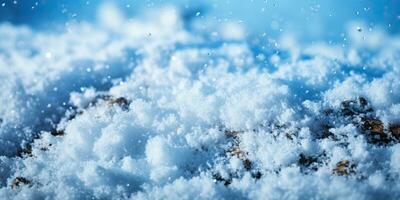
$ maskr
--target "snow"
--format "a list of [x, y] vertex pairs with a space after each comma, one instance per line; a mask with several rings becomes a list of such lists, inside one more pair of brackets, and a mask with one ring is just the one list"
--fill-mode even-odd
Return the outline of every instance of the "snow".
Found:
[[[227, 22], [215, 29], [222, 29], [211, 35], [200, 29], [189, 30], [176, 7], [164, 7], [133, 19], [126, 18], [115, 6], [107, 4], [100, 8], [98, 23], [83, 22], [69, 24], [67, 32], [40, 31], [5, 23], [0, 25], [0, 92], [0, 199], [277, 199], [400, 199], [400, 152], [399, 139], [390, 128], [400, 123], [400, 76], [399, 63], [400, 39], [381, 30], [368, 31], [361, 25], [362, 32], [350, 28], [348, 45], [325, 43], [301, 44], [292, 36], [283, 36], [278, 45], [258, 48], [272, 42], [267, 37], [253, 45], [241, 23]], [[381, 132], [376, 127], [364, 128], [375, 119], [383, 123]], [[28, 181], [15, 184], [16, 177], [24, 177]], [[360, 37], [372, 38], [365, 43]]]

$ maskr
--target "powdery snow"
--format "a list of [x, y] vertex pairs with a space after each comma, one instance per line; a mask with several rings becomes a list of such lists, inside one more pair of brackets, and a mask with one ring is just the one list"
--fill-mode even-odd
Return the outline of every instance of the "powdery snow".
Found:
[[[377, 29], [362, 36], [350, 28], [348, 45], [316, 43], [311, 45], [298, 44], [292, 37], [285, 36], [277, 43], [267, 37], [259, 37], [256, 43], [250, 41], [241, 25], [230, 22], [215, 28], [221, 30], [220, 34], [187, 29], [177, 10], [171, 7], [160, 9], [138, 18], [128, 20], [116, 8], [106, 5], [100, 9], [99, 22], [71, 24], [67, 32], [43, 32], [4, 23], [0, 25], [0, 91], [0, 199], [252, 199], [400, 199], [400, 67], [400, 39]], [[359, 37], [371, 37], [370, 43], [364, 43]]]

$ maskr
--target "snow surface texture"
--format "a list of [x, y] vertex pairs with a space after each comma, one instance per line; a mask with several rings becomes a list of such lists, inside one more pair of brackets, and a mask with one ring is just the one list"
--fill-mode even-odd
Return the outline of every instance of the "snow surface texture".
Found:
[[350, 28], [345, 43], [301, 45], [289, 37], [274, 41], [265, 35], [256, 40], [249, 40], [240, 24], [229, 23], [212, 27], [212, 33], [198, 21], [184, 22], [175, 8], [166, 8], [150, 13], [145, 17], [127, 20], [115, 7], [106, 7], [100, 10], [99, 24], [71, 24], [67, 33], [37, 32], [25, 27], [0, 24], [0, 119], [0, 199], [255, 199], [400, 199], [400, 193], [400, 38], [386, 35], [384, 31]]

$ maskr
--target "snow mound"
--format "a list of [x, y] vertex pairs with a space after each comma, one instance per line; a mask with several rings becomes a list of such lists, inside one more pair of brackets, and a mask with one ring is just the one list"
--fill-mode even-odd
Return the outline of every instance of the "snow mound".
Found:
[[[400, 193], [400, 69], [400, 39], [377, 30], [362, 36], [350, 32], [350, 42], [345, 46], [320, 43], [309, 45], [297, 44], [291, 37], [283, 37], [277, 44], [265, 37], [258, 38], [257, 43], [249, 42], [240, 26], [230, 22], [223, 25], [222, 36], [197, 30], [189, 30], [175, 8], [165, 8], [136, 19], [127, 19], [115, 8], [103, 7], [97, 24], [80, 23], [71, 25], [66, 33], [40, 32], [24, 27], [1, 24], [0, 65], [0, 199], [277, 199], [400, 199]], [[359, 37], [379, 37], [380, 44], [363, 44]]]

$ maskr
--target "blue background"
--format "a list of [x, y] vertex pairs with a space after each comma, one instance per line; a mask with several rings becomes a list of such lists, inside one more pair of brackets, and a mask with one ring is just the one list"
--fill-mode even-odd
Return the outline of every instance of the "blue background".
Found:
[[[202, 16], [206, 16], [215, 21], [227, 20], [240, 21], [246, 28], [250, 34], [260, 34], [265, 32], [271, 35], [279, 35], [283, 33], [291, 33], [303, 41], [318, 40], [340, 40], [340, 34], [346, 32], [346, 25], [351, 21], [362, 21], [370, 28], [380, 27], [393, 34], [400, 32], [400, 0], [204, 0], [200, 1], [180, 0], [140, 0], [120, 0], [112, 2], [120, 6], [127, 16], [134, 16], [150, 9], [167, 5], [174, 5], [181, 10], [182, 15], [187, 18], [200, 11]], [[37, 29], [59, 28], [69, 21], [91, 21], [95, 19], [97, 7], [105, 1], [95, 0], [0, 0], [0, 21], [10, 22], [14, 24], [25, 24]]]

